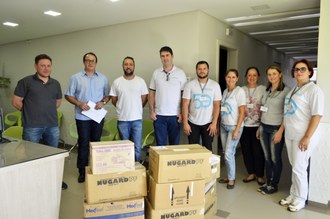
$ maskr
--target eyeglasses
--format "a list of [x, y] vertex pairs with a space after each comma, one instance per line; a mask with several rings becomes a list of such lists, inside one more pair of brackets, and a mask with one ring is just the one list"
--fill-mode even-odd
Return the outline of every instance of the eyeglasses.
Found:
[[170, 73], [166, 73], [166, 81], [169, 81], [170, 80], [169, 75], [170, 77]]
[[93, 60], [85, 59], [84, 62], [91, 63], [96, 63], [96, 60]]
[[298, 73], [300, 71], [302, 73], [306, 72], [307, 68], [306, 67], [303, 67], [299, 68], [294, 68], [291, 70], [295, 73]]

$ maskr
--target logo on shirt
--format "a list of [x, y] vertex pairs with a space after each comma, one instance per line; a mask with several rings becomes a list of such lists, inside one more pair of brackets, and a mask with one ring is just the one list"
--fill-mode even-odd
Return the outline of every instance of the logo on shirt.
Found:
[[233, 110], [230, 104], [226, 102], [222, 102], [221, 105], [221, 116], [226, 116], [231, 114]]
[[193, 96], [193, 100], [195, 103], [195, 109], [208, 108], [211, 104], [212, 100], [210, 96], [206, 94], [194, 94]]
[[297, 108], [297, 106], [294, 100], [292, 99], [290, 100], [289, 98], [285, 98], [284, 109], [284, 115], [292, 115], [296, 112]]

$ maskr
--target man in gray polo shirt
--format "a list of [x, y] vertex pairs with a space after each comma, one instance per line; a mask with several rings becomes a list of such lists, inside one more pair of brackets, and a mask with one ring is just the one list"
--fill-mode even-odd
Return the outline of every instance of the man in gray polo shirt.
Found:
[[[29, 141], [37, 143], [42, 139], [44, 144], [54, 147], [58, 147], [60, 132], [58, 124], [57, 108], [61, 105], [62, 94], [61, 87], [58, 81], [50, 77], [52, 65], [52, 60], [47, 54], [40, 54], [35, 57], [35, 62], [34, 66], [36, 70], [36, 74], [25, 77], [18, 81], [12, 100], [12, 105], [18, 110], [22, 112], [23, 139]], [[62, 190], [67, 189], [68, 185], [62, 181]]]

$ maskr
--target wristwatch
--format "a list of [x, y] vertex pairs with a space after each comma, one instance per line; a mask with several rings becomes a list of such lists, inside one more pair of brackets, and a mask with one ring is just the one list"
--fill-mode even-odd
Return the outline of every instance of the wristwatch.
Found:
[[108, 103], [105, 101], [103, 101], [104, 106], [106, 104]]

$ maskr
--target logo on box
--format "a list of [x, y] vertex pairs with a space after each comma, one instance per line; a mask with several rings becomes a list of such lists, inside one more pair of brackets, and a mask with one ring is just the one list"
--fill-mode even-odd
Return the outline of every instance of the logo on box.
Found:
[[138, 177], [136, 176], [132, 176], [128, 177], [123, 177], [113, 178], [97, 180], [97, 186], [108, 185], [116, 185], [124, 183], [133, 182], [137, 181]]
[[167, 166], [175, 166], [182, 167], [190, 165], [195, 165], [202, 164], [204, 161], [204, 159], [186, 159], [182, 160], [175, 160], [169, 161], [167, 162]]
[[103, 210], [103, 208], [87, 208], [86, 211], [86, 213], [93, 213], [102, 212]]
[[194, 215], [196, 215], [197, 211], [198, 210], [193, 210], [189, 211], [183, 211], [170, 213], [166, 213], [162, 215], [161, 215], [160, 219], [169, 219], [173, 218], [177, 219], [183, 217], [188, 217]]
[[136, 203], [132, 204], [128, 204], [127, 207], [128, 209], [133, 208], [133, 209], [138, 208], [143, 208], [144, 207], [143, 203]]

